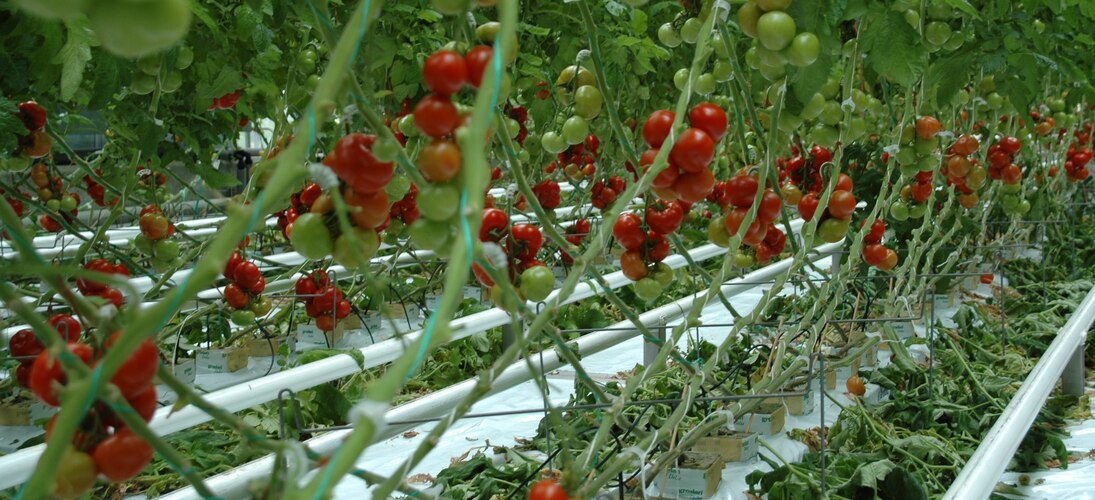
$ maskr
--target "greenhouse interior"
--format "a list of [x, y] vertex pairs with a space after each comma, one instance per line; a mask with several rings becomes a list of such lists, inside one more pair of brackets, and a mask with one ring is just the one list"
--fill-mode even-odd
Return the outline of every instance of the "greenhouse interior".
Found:
[[1090, 179], [1095, 147], [1095, 0], [0, 0], [0, 499], [319, 499], [591, 500], [1095, 499], [1095, 181]]

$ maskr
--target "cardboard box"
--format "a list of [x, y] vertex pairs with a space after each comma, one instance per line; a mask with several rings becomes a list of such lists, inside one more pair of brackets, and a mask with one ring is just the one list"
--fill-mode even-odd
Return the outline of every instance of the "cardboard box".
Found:
[[782, 403], [785, 407], [787, 414], [798, 416], [810, 414], [814, 411], [815, 403], [815, 394], [813, 390], [808, 390], [805, 395], [787, 396], [767, 398], [763, 402], [764, 404], [773, 403]]
[[700, 438], [689, 452], [718, 454], [724, 462], [746, 462], [755, 459], [759, 451], [758, 434], [724, 430], [716, 434]]
[[250, 357], [270, 357], [276, 355], [281, 344], [281, 338], [271, 338], [269, 339], [251, 339], [245, 346], [247, 352]]
[[10, 405], [0, 405], [0, 426], [26, 426], [31, 424], [31, 411], [29, 402], [23, 402]]
[[779, 434], [784, 427], [786, 411], [783, 404], [762, 404], [751, 413], [747, 413], [737, 417], [734, 423], [735, 429], [746, 432], [753, 432], [771, 435]]
[[659, 495], [673, 497], [686, 500], [701, 500], [713, 496], [721, 483], [721, 476], [724, 462], [717, 453], [699, 453], [687, 452], [681, 455], [679, 467], [671, 467], [655, 476], [651, 484], [652, 489]]

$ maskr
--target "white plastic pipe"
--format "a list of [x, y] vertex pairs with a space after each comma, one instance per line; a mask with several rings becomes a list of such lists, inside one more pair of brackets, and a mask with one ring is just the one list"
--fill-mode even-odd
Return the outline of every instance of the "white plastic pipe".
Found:
[[989, 497], [1044, 404], [1076, 350], [1082, 348], [1088, 331], [1095, 319], [1095, 288], [1092, 288], [1066, 324], [1062, 327], [1049, 347], [991, 428], [943, 498], [949, 500], [985, 499]]
[[[479, 378], [471, 378], [395, 408], [386, 413], [386, 421], [398, 421], [437, 417], [443, 415], [474, 390]], [[229, 498], [246, 496], [249, 483], [271, 473], [275, 456], [271, 454], [207, 479], [205, 483], [216, 495]], [[625, 320], [598, 332], [582, 336], [571, 343], [581, 357], [592, 355], [638, 335], [639, 331], [631, 321]], [[785, 259], [730, 281], [721, 287], [722, 293], [730, 297], [751, 289], [789, 270], [794, 259]], [[698, 300], [702, 300], [706, 292], [699, 292], [641, 314], [638, 319], [646, 326], [663, 325], [673, 319], [680, 317]], [[510, 365], [492, 383], [488, 395], [506, 390], [531, 379], [533, 375], [523, 359]], [[336, 449], [350, 431], [340, 430], [326, 433], [306, 441], [305, 445], [316, 452], [326, 454]], [[568, 364], [555, 349], [543, 351], [543, 371], [549, 371], [557, 369]], [[158, 498], [174, 500], [202, 499], [191, 486]], [[387, 439], [416, 425], [387, 426], [376, 439]], [[840, 247], [840, 242], [818, 246], [818, 255], [812, 256], [810, 260], [819, 260]]]
[[[275, 399], [280, 391], [286, 388], [299, 391], [362, 371], [357, 362], [349, 354], [340, 354], [210, 393], [205, 396], [208, 401], [230, 412], [235, 412]], [[0, 489], [18, 485], [29, 476], [45, 446], [37, 445], [0, 458]], [[211, 420], [210, 416], [192, 405], [172, 413], [171, 408], [160, 408], [150, 423], [151, 428], [160, 436], [186, 429]], [[489, 310], [451, 321], [452, 335], [451, 342], [506, 324], [510, 321], [509, 314], [497, 307]], [[398, 338], [390, 339], [359, 349], [365, 360], [366, 369], [396, 360], [407, 346], [422, 334], [420, 330]], [[600, 294], [600, 286], [590, 281], [580, 283], [560, 304], [567, 304]], [[693, 261], [702, 261], [724, 254], [727, 250], [711, 243], [688, 251]], [[631, 283], [620, 270], [603, 276], [610, 288], [618, 288]], [[681, 255], [672, 255], [665, 259], [665, 263], [674, 269], [686, 266], [687, 262]], [[801, 226], [801, 219], [791, 223], [794, 230]], [[548, 297], [549, 301], [558, 294], [557, 289]]]

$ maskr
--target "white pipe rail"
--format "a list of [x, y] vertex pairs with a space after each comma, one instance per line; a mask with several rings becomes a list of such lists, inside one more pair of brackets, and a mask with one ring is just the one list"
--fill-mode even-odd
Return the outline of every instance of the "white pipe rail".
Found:
[[[473, 391], [478, 381], [477, 376], [395, 408], [386, 413], [386, 421], [412, 420], [442, 416]], [[246, 496], [248, 486], [252, 481], [270, 475], [274, 462], [274, 455], [268, 455], [208, 479], [205, 483], [218, 496], [233, 498]], [[631, 321], [625, 320], [598, 332], [586, 335], [570, 343], [581, 358], [595, 354], [640, 334]], [[790, 270], [793, 259], [785, 259], [729, 281], [720, 288], [724, 296], [731, 297], [756, 287], [762, 283]], [[702, 300], [706, 292], [700, 292], [638, 315], [640, 322], [648, 326], [660, 326], [683, 315], [698, 300]], [[509, 366], [492, 382], [489, 394], [495, 394], [527, 381], [533, 376], [524, 360], [519, 360]], [[306, 441], [305, 445], [316, 452], [326, 454], [336, 449], [350, 431], [340, 430], [326, 433]], [[546, 372], [568, 365], [555, 349], [543, 351], [542, 368]], [[202, 499], [191, 486], [158, 498], [174, 500]], [[378, 439], [390, 438], [416, 425], [388, 426], [379, 433]], [[811, 261], [822, 259], [839, 248], [842, 242], [818, 246], [818, 254], [810, 257]]]
[[[357, 373], [362, 369], [354, 358], [347, 354], [340, 354], [223, 389], [204, 395], [208, 401], [230, 412], [235, 412], [273, 400], [282, 389], [301, 390]], [[16, 486], [28, 478], [45, 446], [37, 445], [0, 458], [0, 469], [6, 473], [0, 476], [0, 489]], [[195, 426], [211, 420], [210, 416], [192, 405], [177, 411], [165, 407], [158, 410], [150, 424], [153, 431], [160, 435], [165, 435]], [[489, 310], [450, 321], [453, 334], [450, 342], [510, 323], [510, 315], [497, 307]], [[409, 344], [417, 339], [423, 332], [419, 330], [397, 338], [389, 339], [359, 349], [365, 360], [365, 368], [370, 368], [390, 362], [398, 358]], [[601, 287], [591, 281], [579, 283], [571, 294], [562, 300], [560, 304], [568, 304], [601, 294]], [[728, 249], [708, 244], [690, 250], [689, 254], [694, 261], [702, 261], [725, 254]], [[609, 287], [615, 289], [631, 283], [620, 270], [602, 276]], [[685, 267], [688, 263], [682, 255], [672, 255], [665, 259], [666, 264], [675, 269]], [[804, 222], [800, 218], [791, 222], [792, 230], [799, 230]], [[557, 289], [549, 296], [548, 301], [559, 294]]]
[[1095, 318], [1095, 288], [1093, 288], [1059, 332], [1053, 341], [987, 434], [944, 496], [944, 500], [964, 500], [988, 498], [999, 481], [1008, 464], [1042, 408], [1065, 368], [1078, 349], [1083, 349], [1087, 333]]

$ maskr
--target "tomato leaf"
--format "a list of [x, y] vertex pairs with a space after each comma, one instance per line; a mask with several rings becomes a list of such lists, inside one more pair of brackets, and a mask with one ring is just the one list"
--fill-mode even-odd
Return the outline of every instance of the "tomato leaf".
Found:
[[87, 63], [91, 60], [90, 44], [91, 40], [90, 32], [86, 26], [87, 20], [81, 15], [69, 21], [66, 21], [67, 37], [65, 44], [53, 59], [54, 62], [62, 65], [62, 69], [60, 85], [60, 96], [63, 101], [72, 100], [80, 86]]
[[935, 88], [935, 101], [940, 104], [948, 103], [968, 81], [973, 55], [969, 50], [951, 55], [947, 58], [932, 64], [924, 81], [929, 88]]
[[870, 15], [866, 26], [860, 34], [860, 47], [867, 55], [866, 64], [874, 71], [881, 76], [892, 79], [905, 86], [914, 84], [927, 68], [927, 50], [922, 43], [920, 35], [906, 22], [900, 13], [892, 11]]

